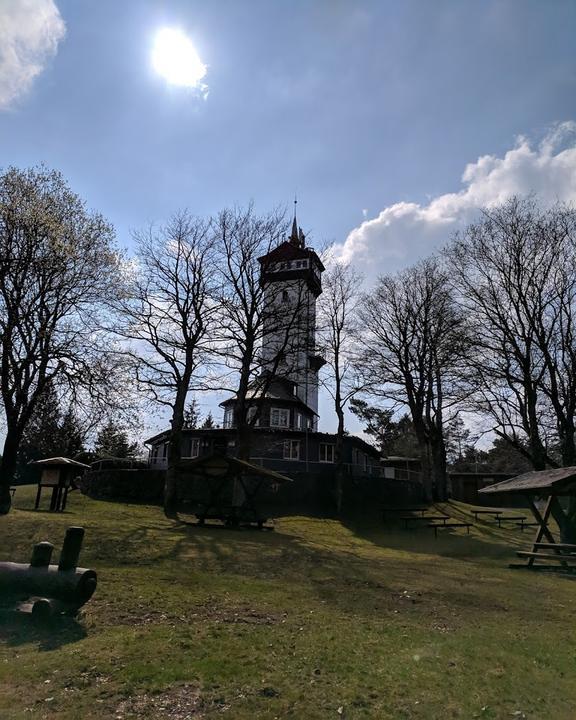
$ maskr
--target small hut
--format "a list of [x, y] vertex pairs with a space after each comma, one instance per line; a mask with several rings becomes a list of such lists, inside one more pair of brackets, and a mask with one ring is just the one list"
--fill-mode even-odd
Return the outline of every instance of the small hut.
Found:
[[35, 509], [39, 508], [42, 490], [47, 487], [52, 489], [49, 510], [55, 512], [60, 512], [65, 509], [67, 500], [68, 492], [75, 487], [74, 480], [90, 466], [68, 458], [58, 457], [30, 461], [29, 465], [37, 467], [41, 470], [36, 497]]

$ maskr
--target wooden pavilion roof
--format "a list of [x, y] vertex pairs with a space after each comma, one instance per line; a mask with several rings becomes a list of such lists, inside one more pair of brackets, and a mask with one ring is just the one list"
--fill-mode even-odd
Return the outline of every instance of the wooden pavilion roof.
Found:
[[538, 471], [531, 471], [478, 490], [481, 494], [514, 493], [543, 494], [549, 495], [576, 494], [576, 466]]
[[90, 468], [90, 466], [86, 464], [79, 462], [69, 458], [61, 457], [55, 457], [51, 458], [41, 459], [37, 460], [28, 462], [29, 465], [48, 466], [69, 466], [85, 468]]
[[254, 475], [268, 480], [273, 483], [279, 483], [292, 482], [291, 478], [267, 468], [230, 456], [217, 454], [198, 458], [183, 462], [179, 464], [179, 468], [194, 471], [203, 471], [206, 475], [221, 476], [227, 474], [240, 473], [246, 475]]

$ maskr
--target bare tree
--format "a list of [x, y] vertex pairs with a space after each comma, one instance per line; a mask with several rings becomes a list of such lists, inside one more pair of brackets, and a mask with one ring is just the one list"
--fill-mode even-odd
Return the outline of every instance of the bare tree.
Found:
[[124, 321], [116, 331], [125, 339], [131, 342], [128, 354], [134, 362], [138, 384], [152, 402], [169, 408], [171, 413], [164, 505], [166, 516], [177, 516], [177, 470], [182, 455], [182, 430], [185, 424], [185, 408], [189, 392], [203, 388], [203, 369], [216, 310], [213, 282], [215, 275], [211, 222], [191, 216], [186, 212], [180, 212], [172, 217], [165, 226], [137, 233], [137, 263], [131, 279], [129, 293], [118, 308]]
[[356, 341], [358, 333], [358, 317], [357, 312], [361, 294], [362, 276], [349, 265], [334, 262], [328, 268], [323, 277], [323, 293], [320, 299], [319, 312], [319, 342], [326, 360], [326, 366], [322, 384], [331, 397], [338, 421], [335, 446], [335, 465], [337, 510], [341, 511], [344, 477], [343, 446], [345, 430], [344, 412], [348, 404], [363, 388], [357, 369], [356, 357], [357, 353]]
[[299, 337], [307, 320], [304, 316], [307, 309], [304, 302], [303, 281], [297, 280], [283, 284], [281, 288], [266, 280], [268, 255], [286, 237], [287, 225], [282, 212], [272, 212], [258, 217], [251, 206], [246, 209], [225, 210], [217, 217], [217, 229], [221, 279], [219, 356], [226, 369], [225, 375], [237, 378], [234, 385], [223, 385], [222, 389], [234, 389], [233, 425], [237, 434], [237, 455], [243, 459], [249, 459], [254, 427], [261, 417], [262, 402], [271, 386], [278, 378], [288, 375], [298, 361], [297, 352]]
[[[456, 237], [446, 251], [450, 274], [454, 281], [462, 308], [474, 326], [474, 351], [469, 361], [475, 386], [472, 408], [491, 418], [494, 431], [530, 460], [534, 468], [539, 470], [549, 466], [576, 464], [575, 425], [576, 401], [576, 214], [574, 210], [558, 205], [547, 210], [539, 208], [534, 198], [513, 198], [502, 205], [483, 211], [483, 217]], [[576, 503], [572, 503], [568, 520], [576, 524]], [[566, 517], [556, 511], [556, 518], [561, 525]]]
[[460, 397], [461, 389], [459, 381], [463, 356], [466, 345], [463, 319], [452, 299], [446, 276], [435, 259], [428, 259], [395, 275], [380, 278], [374, 292], [364, 298], [359, 314], [365, 330], [362, 340], [365, 346], [361, 361], [364, 376], [369, 383], [371, 393], [392, 401], [395, 405], [409, 408], [421, 452], [424, 486], [429, 498], [446, 499], [446, 452], [444, 436], [445, 413], [447, 408], [455, 404]]
[[120, 258], [113, 245], [114, 231], [101, 215], [88, 211], [80, 198], [69, 189], [60, 173], [41, 168], [24, 171], [12, 168], [0, 175], [0, 386], [6, 425], [0, 484], [0, 513], [8, 513], [10, 506], [9, 486], [14, 474], [20, 442], [41, 396], [49, 385], [56, 390], [64, 388], [75, 404], [80, 400], [106, 401], [110, 398], [114, 368], [105, 349], [110, 347], [110, 339], [103, 337], [102, 323], [104, 303], [118, 292]]

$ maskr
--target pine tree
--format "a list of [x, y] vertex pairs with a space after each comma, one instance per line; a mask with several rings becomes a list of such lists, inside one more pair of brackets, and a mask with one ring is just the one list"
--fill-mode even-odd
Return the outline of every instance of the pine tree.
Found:
[[133, 457], [138, 453], [139, 449], [138, 444], [130, 442], [127, 432], [115, 421], [109, 420], [100, 430], [97, 436], [94, 448], [95, 455], [99, 458], [126, 458]]
[[200, 421], [200, 415], [197, 402], [195, 398], [192, 399], [184, 412], [184, 423], [183, 427], [189, 429], [196, 429]]
[[209, 412], [204, 421], [201, 427], [204, 429], [210, 429], [215, 427], [215, 425], [213, 417], [211, 412]]
[[30, 475], [29, 462], [43, 458], [56, 457], [65, 457], [82, 460], [82, 456], [85, 452], [84, 442], [85, 434], [71, 405], [63, 414], [57, 392], [53, 386], [49, 385], [41, 397], [36, 410], [27, 427], [19, 450], [17, 476], [19, 481], [25, 481]]

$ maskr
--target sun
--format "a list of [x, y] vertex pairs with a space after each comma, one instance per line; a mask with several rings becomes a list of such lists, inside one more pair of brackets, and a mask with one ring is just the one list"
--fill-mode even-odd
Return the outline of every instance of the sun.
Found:
[[170, 84], [192, 88], [201, 88], [203, 79], [207, 71], [207, 67], [201, 60], [192, 42], [181, 30], [174, 28], [162, 28], [156, 33], [152, 52], [152, 64], [155, 70]]

